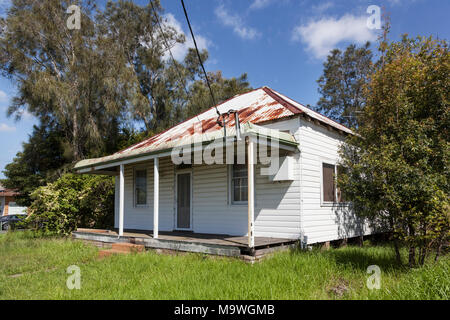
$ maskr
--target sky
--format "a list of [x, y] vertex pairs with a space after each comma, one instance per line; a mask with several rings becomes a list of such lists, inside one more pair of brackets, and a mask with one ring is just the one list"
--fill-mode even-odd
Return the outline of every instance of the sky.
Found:
[[[209, 50], [209, 58], [205, 65], [207, 71], [221, 70], [225, 77], [236, 77], [246, 72], [252, 87], [268, 86], [303, 104], [316, 105], [319, 98], [317, 81], [323, 70], [323, 64], [329, 51], [334, 48], [344, 49], [351, 43], [362, 44], [370, 40], [376, 50], [376, 40], [380, 30], [376, 29], [373, 7], [368, 13], [369, 6], [377, 6], [390, 16], [391, 24], [390, 40], [398, 40], [402, 34], [432, 36], [448, 40], [450, 36], [450, 0], [341, 0], [337, 1], [323, 0], [184, 0], [199, 47]], [[14, 117], [7, 117], [6, 111], [12, 98], [15, 94], [15, 85], [8, 79], [0, 76], [0, 178], [4, 177], [3, 172], [5, 165], [11, 162], [16, 153], [22, 151], [22, 143], [27, 141], [34, 125], [38, 123], [33, 116], [25, 112], [20, 120], [16, 121]], [[176, 59], [182, 59], [188, 47], [193, 47], [180, 0], [161, 0], [164, 11], [165, 23], [186, 34], [187, 42], [172, 49]], [[0, 16], [8, 6], [9, 0], [0, 0]], [[135, 0], [141, 5], [147, 1]], [[105, 4], [105, 0], [100, 0], [99, 5]]]

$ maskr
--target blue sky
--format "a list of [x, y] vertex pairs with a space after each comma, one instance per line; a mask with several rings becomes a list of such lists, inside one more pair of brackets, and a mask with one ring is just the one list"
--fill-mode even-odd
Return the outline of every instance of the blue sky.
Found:
[[[315, 105], [318, 99], [316, 80], [320, 77], [326, 53], [332, 48], [344, 48], [350, 43], [363, 43], [367, 40], [375, 40], [379, 31], [367, 28], [366, 22], [370, 15], [366, 9], [371, 5], [377, 5], [390, 15], [392, 24], [391, 39], [398, 40], [401, 34], [433, 36], [448, 40], [450, 35], [450, 20], [448, 16], [450, 9], [450, 0], [343, 0], [337, 1], [295, 0], [186, 0], [185, 1], [199, 46], [208, 49], [210, 57], [205, 67], [209, 71], [221, 70], [226, 77], [238, 76], [247, 71], [252, 87], [258, 87], [266, 85], [304, 104]], [[31, 115], [25, 114], [19, 122], [7, 117], [6, 112], [9, 102], [15, 91], [14, 83], [0, 76], [0, 179], [5, 165], [11, 161], [27, 139], [37, 121]], [[192, 44], [179, 0], [162, 0], [166, 22], [187, 36], [188, 42], [173, 49], [176, 58], [182, 58], [188, 47]], [[9, 4], [7, 0], [0, 0], [0, 10]], [[147, 1], [136, 1], [143, 4]]]

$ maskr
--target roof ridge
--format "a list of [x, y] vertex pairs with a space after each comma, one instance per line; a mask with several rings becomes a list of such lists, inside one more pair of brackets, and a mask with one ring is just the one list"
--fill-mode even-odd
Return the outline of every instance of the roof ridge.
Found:
[[281, 93], [273, 89], [269, 88], [268, 89], [270, 90], [275, 94], [281, 99], [292, 106], [299, 110], [303, 113], [303, 111], [298, 108], [284, 98], [285, 97], [297, 103], [303, 107], [320, 116], [324, 117], [330, 121], [347, 129], [351, 131], [353, 131], [352, 129], [330, 118], [325, 115], [312, 109], [301, 103], [293, 99], [288, 97]]

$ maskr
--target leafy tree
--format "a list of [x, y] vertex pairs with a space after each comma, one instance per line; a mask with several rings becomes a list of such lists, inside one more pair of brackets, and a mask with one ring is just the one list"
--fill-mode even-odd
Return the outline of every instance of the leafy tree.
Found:
[[450, 81], [450, 59], [448, 43], [430, 38], [409, 39], [405, 35], [401, 42], [392, 43], [382, 40], [380, 47], [382, 58], [365, 91], [366, 103], [362, 117], [362, 124], [356, 131], [357, 135], [349, 137], [341, 152], [346, 171], [339, 180], [340, 185], [348, 199], [353, 202], [356, 213], [392, 230], [397, 259], [401, 261], [399, 246], [405, 243], [409, 248], [409, 266], [422, 265], [427, 257], [434, 248], [438, 259], [441, 248], [448, 243], [450, 236], [449, 195], [449, 146], [450, 110], [449, 105]]
[[[17, 0], [12, 2], [6, 18], [1, 20], [0, 52], [0, 68], [4, 75], [14, 80], [19, 88], [7, 114], [19, 117], [25, 109], [43, 121], [48, 119], [57, 124], [64, 134], [71, 147], [71, 158], [77, 161], [87, 155], [100, 155], [105, 153], [105, 141], [110, 141], [109, 136], [118, 132], [118, 120], [126, 103], [130, 73], [115, 49], [115, 44], [105, 35], [100, 33], [92, 14], [95, 7], [91, 1], [31, 0]], [[66, 23], [68, 16], [65, 11], [70, 4], [77, 4], [81, 9], [81, 29], [68, 30]]]
[[[188, 83], [194, 79], [199, 71], [199, 63], [194, 51], [190, 49], [185, 59], [181, 62], [170, 59], [170, 51], [175, 45], [186, 42], [184, 34], [180, 34], [172, 27], [162, 21], [161, 17], [162, 11], [159, 1], [153, 1], [144, 7], [138, 5], [130, 1], [121, 0], [117, 2], [108, 1], [104, 12], [99, 15], [99, 23], [104, 34], [107, 34], [111, 41], [117, 44], [118, 54], [124, 57], [127, 65], [131, 65], [132, 79], [132, 88], [129, 98], [130, 103], [128, 111], [133, 119], [144, 123], [147, 133], [159, 131], [182, 120], [183, 114], [182, 110], [188, 98], [186, 94]], [[207, 60], [207, 52], [202, 53], [202, 59]]]
[[354, 127], [358, 125], [358, 116], [363, 109], [365, 104], [365, 98], [363, 90], [364, 85], [369, 81], [369, 77], [373, 69], [373, 65], [372, 61], [373, 55], [370, 49], [370, 43], [366, 43], [363, 47], [358, 48], [356, 45], [352, 44], [343, 52], [338, 49], [332, 50], [325, 63], [323, 74], [318, 80], [320, 97], [317, 106], [317, 111], [322, 113], [332, 119], [349, 127]]
[[[210, 72], [208, 76], [217, 103], [224, 101], [238, 94], [246, 93], [252, 89], [248, 81], [246, 72], [236, 79], [235, 77], [228, 79], [223, 77], [221, 72], [218, 71], [214, 73]], [[213, 104], [208, 87], [203, 80], [198, 80], [192, 84], [189, 90], [189, 100], [186, 109], [187, 116], [190, 117], [195, 115], [213, 106]]]
[[63, 235], [68, 235], [74, 230], [79, 227], [98, 228], [109, 228], [113, 226], [114, 222], [114, 181], [113, 177], [66, 174], [54, 182], [38, 188], [31, 194], [34, 201], [30, 207], [30, 215], [27, 221], [30, 225], [43, 231]]
[[56, 180], [66, 161], [64, 157], [64, 141], [62, 132], [57, 128], [41, 124], [40, 126], [34, 126], [33, 132], [29, 137], [29, 141], [23, 144], [23, 151], [18, 153], [11, 163], [7, 164], [3, 172], [6, 178], [2, 180], [2, 185], [8, 188], [17, 189], [22, 193], [16, 199], [19, 204], [27, 206], [31, 205], [30, 193], [38, 187], [44, 185], [48, 182]]

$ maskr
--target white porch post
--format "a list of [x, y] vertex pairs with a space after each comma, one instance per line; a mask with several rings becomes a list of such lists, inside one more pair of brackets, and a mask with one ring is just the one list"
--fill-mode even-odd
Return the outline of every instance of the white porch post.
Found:
[[124, 222], [124, 164], [120, 165], [119, 188], [119, 237], [123, 236]]
[[248, 162], [247, 160], [248, 166], [248, 245], [250, 248], [254, 248], [254, 143], [250, 137], [248, 139], [248, 151], [247, 149], [248, 157]]
[[158, 238], [159, 228], [159, 159], [155, 157], [154, 162], [154, 199], [153, 226], [153, 236], [154, 238]]

